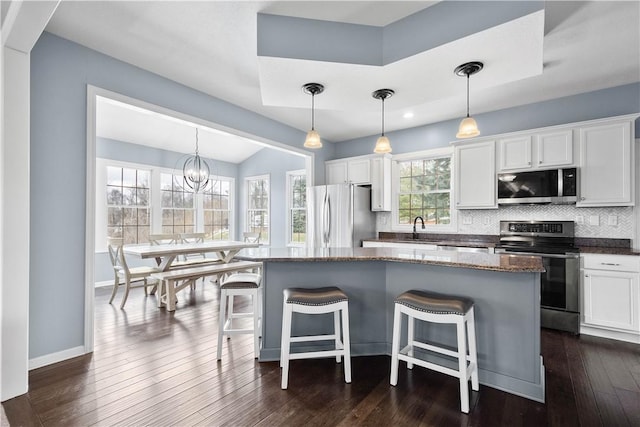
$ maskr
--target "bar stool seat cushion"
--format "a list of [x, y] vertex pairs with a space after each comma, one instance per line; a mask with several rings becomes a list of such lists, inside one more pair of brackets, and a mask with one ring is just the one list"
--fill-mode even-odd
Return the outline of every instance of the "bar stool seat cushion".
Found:
[[474, 304], [473, 300], [469, 298], [459, 296], [455, 296], [419, 290], [410, 290], [398, 296], [394, 301], [397, 303], [418, 311], [437, 314], [451, 314], [464, 315]]
[[237, 289], [254, 288], [258, 288], [261, 280], [261, 275], [256, 273], [237, 273], [230, 276], [223, 280], [220, 286], [221, 289]]
[[284, 290], [284, 299], [287, 304], [296, 304], [310, 306], [319, 306], [328, 305], [344, 301], [348, 301], [347, 295], [337, 287], [323, 287], [310, 289], [304, 288], [289, 288]]

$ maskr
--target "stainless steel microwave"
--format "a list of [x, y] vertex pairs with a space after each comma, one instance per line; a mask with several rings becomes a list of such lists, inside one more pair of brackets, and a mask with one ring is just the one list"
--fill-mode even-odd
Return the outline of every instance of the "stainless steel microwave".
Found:
[[562, 169], [555, 169], [498, 173], [498, 204], [571, 204], [577, 201], [577, 168], [566, 168]]

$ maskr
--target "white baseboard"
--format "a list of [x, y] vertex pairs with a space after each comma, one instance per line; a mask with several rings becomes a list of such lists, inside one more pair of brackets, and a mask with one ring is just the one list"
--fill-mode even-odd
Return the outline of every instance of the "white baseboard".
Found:
[[59, 362], [75, 357], [85, 354], [85, 350], [84, 346], [79, 346], [73, 348], [50, 354], [34, 358], [29, 360], [29, 370], [38, 368]]
[[114, 282], [113, 278], [112, 280], [102, 281], [99, 282], [95, 282], [95, 288], [104, 287], [113, 287]]
[[580, 328], [580, 333], [582, 334], [623, 341], [638, 344], [640, 344], [640, 335], [629, 332], [616, 331], [598, 328], [589, 326], [581, 325]]

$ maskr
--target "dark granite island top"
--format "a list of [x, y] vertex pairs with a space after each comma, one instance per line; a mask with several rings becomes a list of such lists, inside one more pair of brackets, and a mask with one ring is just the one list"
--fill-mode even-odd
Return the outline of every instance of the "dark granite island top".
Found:
[[338, 262], [351, 261], [386, 261], [402, 263], [426, 264], [509, 272], [544, 272], [541, 257], [497, 254], [457, 252], [445, 253], [438, 251], [415, 249], [388, 248], [270, 248], [260, 248], [244, 249], [235, 257], [238, 259], [255, 261], [324, 262], [334, 261]]
[[[338, 286], [349, 296], [349, 321], [352, 356], [389, 355], [391, 346], [394, 300], [396, 296], [410, 289], [420, 289], [469, 297], [474, 299], [478, 356], [479, 378], [481, 384], [544, 403], [544, 367], [540, 350], [540, 273], [544, 271], [539, 257], [385, 248], [359, 248], [353, 249], [258, 248], [242, 250], [235, 258], [263, 262], [263, 313], [260, 361], [279, 360], [282, 322], [283, 290], [290, 287], [305, 287]], [[450, 325], [425, 325], [420, 322], [415, 327], [416, 337], [444, 347], [456, 348], [455, 328]], [[333, 332], [333, 315], [295, 316], [293, 328], [295, 335], [314, 335]], [[426, 358], [455, 369], [456, 362], [434, 354]], [[406, 369], [406, 364], [401, 364], [400, 369]], [[404, 328], [406, 342], [406, 319]], [[293, 375], [290, 384], [296, 381]]]

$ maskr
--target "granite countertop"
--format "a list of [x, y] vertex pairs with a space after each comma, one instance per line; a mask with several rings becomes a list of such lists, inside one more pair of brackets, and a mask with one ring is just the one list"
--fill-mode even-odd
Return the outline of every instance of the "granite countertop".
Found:
[[[366, 241], [374, 241], [400, 243], [408, 243], [445, 246], [455, 246], [477, 248], [495, 248], [499, 241], [499, 236], [487, 235], [441, 234], [423, 233], [418, 233], [418, 239], [413, 239], [411, 233], [403, 233], [381, 232], [378, 239], [366, 239]], [[640, 250], [631, 248], [631, 241], [627, 239], [595, 238], [586, 238], [576, 237], [575, 245], [579, 249], [580, 253], [595, 254], [627, 255], [640, 256]]]
[[503, 255], [482, 253], [452, 252], [435, 251], [414, 249], [378, 248], [275, 248], [262, 247], [254, 249], [243, 249], [235, 258], [243, 260], [257, 261], [290, 262], [369, 261], [387, 261], [420, 264], [439, 265], [453, 267], [510, 272], [545, 272], [540, 256]]

